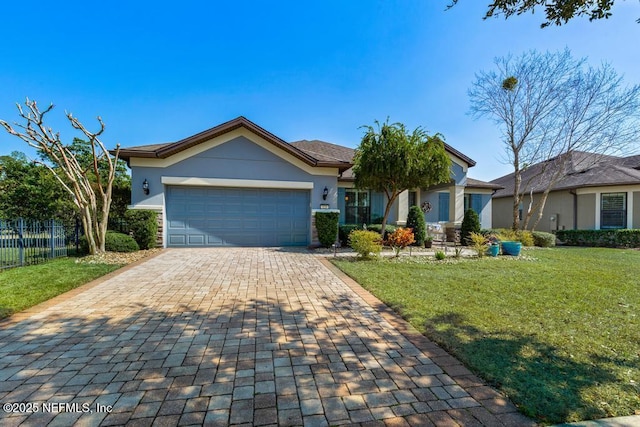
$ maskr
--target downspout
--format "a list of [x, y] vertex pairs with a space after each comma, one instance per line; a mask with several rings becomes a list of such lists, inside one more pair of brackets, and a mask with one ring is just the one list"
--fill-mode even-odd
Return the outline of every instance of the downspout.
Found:
[[573, 229], [577, 231], [577, 216], [578, 218], [577, 211], [578, 203], [576, 190], [575, 189], [571, 189], [570, 191], [569, 189], [569, 193], [573, 195]]

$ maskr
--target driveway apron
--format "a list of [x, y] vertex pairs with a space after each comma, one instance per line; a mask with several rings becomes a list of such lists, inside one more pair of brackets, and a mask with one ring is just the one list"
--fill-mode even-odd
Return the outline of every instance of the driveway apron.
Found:
[[66, 426], [131, 425], [417, 425], [421, 426], [534, 425], [504, 397], [486, 385], [451, 356], [411, 328], [393, 312], [323, 259], [306, 251], [271, 248], [169, 249], [106, 280], [88, 286], [35, 309], [27, 318], [16, 316], [0, 324], [0, 425]]

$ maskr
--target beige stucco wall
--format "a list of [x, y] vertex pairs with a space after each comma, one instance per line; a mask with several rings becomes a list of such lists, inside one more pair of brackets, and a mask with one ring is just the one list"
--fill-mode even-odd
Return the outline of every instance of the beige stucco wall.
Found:
[[496, 198], [492, 199], [492, 228], [511, 228], [513, 220], [512, 211], [512, 204], [513, 200], [509, 197], [502, 198]]
[[[549, 194], [543, 211], [543, 215], [535, 230], [548, 232], [565, 229], [573, 229], [574, 225], [573, 208], [573, 195], [567, 191], [557, 191]], [[513, 200], [509, 197], [493, 199], [492, 216], [493, 228], [510, 228], [513, 222], [512, 209]], [[530, 196], [525, 196], [523, 200], [523, 205], [525, 213], [530, 201]], [[538, 201], [541, 195], [535, 193], [534, 198], [534, 204]], [[529, 228], [537, 218], [536, 213], [529, 224]], [[552, 215], [557, 221], [551, 221]], [[523, 213], [523, 219], [527, 214]]]
[[596, 211], [596, 194], [583, 194], [578, 196], [578, 208], [577, 229], [595, 229], [596, 223], [595, 217]]

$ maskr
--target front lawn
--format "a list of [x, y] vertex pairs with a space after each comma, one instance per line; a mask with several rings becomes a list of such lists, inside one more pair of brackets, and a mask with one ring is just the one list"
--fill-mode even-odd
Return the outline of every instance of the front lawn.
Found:
[[634, 414], [640, 407], [640, 251], [596, 248], [527, 249], [520, 260], [506, 257], [437, 262], [419, 257], [367, 261], [335, 260], [336, 265], [400, 314], [422, 332], [458, 357], [471, 369], [507, 394], [526, 414], [546, 423], [554, 423]]
[[86, 283], [121, 267], [122, 265], [95, 263], [97, 264], [77, 263], [75, 258], [60, 258], [42, 264], [16, 268], [0, 272], [0, 318], [3, 318], [47, 300]]

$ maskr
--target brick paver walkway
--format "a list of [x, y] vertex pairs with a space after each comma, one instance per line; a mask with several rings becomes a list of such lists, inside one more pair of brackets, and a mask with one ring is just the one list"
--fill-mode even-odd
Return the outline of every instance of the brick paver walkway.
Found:
[[510, 402], [480, 381], [451, 356], [415, 332], [359, 286], [328, 267], [326, 261], [300, 250], [236, 249], [168, 250], [119, 274], [0, 324], [0, 425], [66, 426], [123, 425], [417, 425], [421, 426], [530, 425], [531, 421], [519, 414]]

